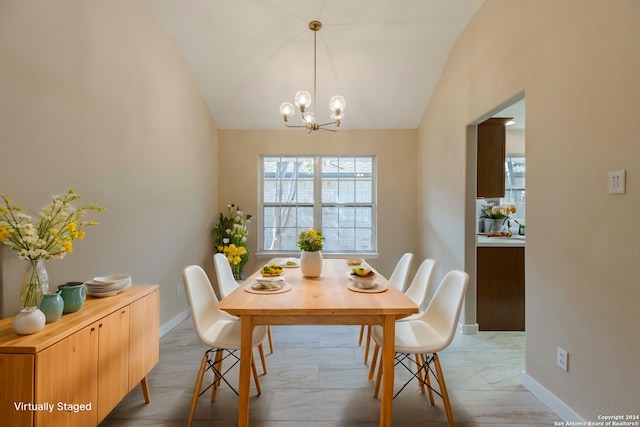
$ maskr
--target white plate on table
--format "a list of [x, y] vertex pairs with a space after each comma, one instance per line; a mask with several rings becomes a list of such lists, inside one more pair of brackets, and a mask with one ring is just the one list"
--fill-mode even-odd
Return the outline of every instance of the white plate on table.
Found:
[[299, 259], [290, 258], [282, 261], [280, 264], [283, 268], [297, 268], [301, 265]]
[[265, 285], [257, 282], [252, 282], [244, 286], [244, 289], [246, 292], [258, 294], [277, 294], [287, 292], [291, 289], [291, 285], [283, 281], [279, 282], [273, 282], [270, 287], [266, 288], [262, 287]]

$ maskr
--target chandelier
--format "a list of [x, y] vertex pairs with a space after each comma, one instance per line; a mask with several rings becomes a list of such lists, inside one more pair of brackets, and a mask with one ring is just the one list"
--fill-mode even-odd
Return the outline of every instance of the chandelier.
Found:
[[[302, 89], [296, 93], [294, 100], [295, 106], [299, 108], [301, 115], [303, 124], [299, 125], [289, 125], [289, 118], [293, 116], [295, 112], [294, 105], [289, 102], [282, 103], [280, 107], [280, 113], [284, 120], [285, 126], [293, 128], [304, 128], [309, 132], [319, 130], [324, 130], [336, 132], [344, 116], [345, 100], [343, 96], [334, 96], [330, 99], [329, 106], [331, 113], [330, 117], [332, 121], [326, 123], [318, 124], [314, 112], [316, 108], [316, 40], [317, 33], [322, 27], [322, 22], [315, 20], [309, 23], [309, 27], [314, 33], [314, 76], [313, 99], [308, 91]], [[313, 100], [314, 106], [312, 112], [307, 110]], [[335, 128], [328, 127], [335, 125]]]

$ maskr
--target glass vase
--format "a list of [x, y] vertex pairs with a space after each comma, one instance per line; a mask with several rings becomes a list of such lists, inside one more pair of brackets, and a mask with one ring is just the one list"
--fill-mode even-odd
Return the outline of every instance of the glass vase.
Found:
[[492, 224], [491, 232], [498, 232], [502, 231], [505, 220], [506, 219], [493, 219]]
[[233, 265], [235, 264], [231, 264], [231, 268], [233, 275], [234, 279], [238, 282], [244, 281], [243, 280], [243, 265], [239, 264]]
[[28, 260], [28, 265], [23, 278], [20, 295], [22, 307], [27, 308], [34, 307], [38, 307], [43, 297], [43, 294], [49, 292], [49, 280], [43, 258], [32, 260]]

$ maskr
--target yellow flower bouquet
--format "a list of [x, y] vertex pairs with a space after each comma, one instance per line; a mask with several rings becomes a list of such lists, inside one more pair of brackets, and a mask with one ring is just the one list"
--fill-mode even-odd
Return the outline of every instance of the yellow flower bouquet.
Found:
[[92, 204], [77, 208], [72, 207], [70, 203], [82, 197], [71, 189], [66, 194], [53, 196], [51, 202], [42, 209], [38, 216], [39, 222], [34, 224], [32, 217], [23, 213], [21, 207], [15, 204], [6, 195], [0, 195], [4, 206], [0, 206], [0, 242], [10, 247], [16, 252], [19, 259], [28, 261], [32, 268], [31, 278], [23, 284], [23, 288], [21, 292], [21, 300], [24, 307], [33, 307], [37, 305], [42, 296], [48, 289], [48, 283], [44, 284], [47, 289], [43, 290], [41, 281], [37, 271], [44, 268], [37, 268], [37, 264], [43, 260], [54, 258], [62, 259], [68, 253], [73, 252], [73, 240], [85, 238], [85, 227], [97, 225], [97, 222], [80, 220], [90, 210], [101, 212], [105, 209]]
[[298, 247], [302, 250], [308, 252], [314, 252], [322, 250], [323, 246], [324, 238], [322, 234], [319, 230], [311, 229], [309, 230], [303, 231], [299, 234], [297, 242]]
[[214, 229], [216, 236], [216, 249], [218, 253], [222, 253], [226, 256], [236, 280], [241, 280], [244, 267], [249, 258], [249, 252], [247, 246], [247, 240], [248, 234], [247, 223], [252, 216], [248, 214], [244, 214], [240, 209], [233, 204], [227, 205], [227, 216], [220, 212], [219, 216], [219, 220]]

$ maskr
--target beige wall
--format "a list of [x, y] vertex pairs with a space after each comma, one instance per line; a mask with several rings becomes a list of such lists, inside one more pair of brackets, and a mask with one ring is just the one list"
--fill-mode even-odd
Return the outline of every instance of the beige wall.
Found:
[[[420, 220], [422, 224], [422, 252], [441, 260], [447, 268], [464, 268], [466, 235], [463, 228], [465, 203], [470, 198], [465, 186], [466, 126], [488, 116], [506, 101], [524, 90], [526, 96], [527, 214], [526, 281], [526, 371], [530, 377], [587, 420], [597, 421], [598, 414], [637, 414], [640, 397], [640, 337], [638, 333], [640, 292], [637, 279], [640, 275], [640, 229], [635, 224], [640, 206], [640, 91], [638, 47], [640, 43], [640, 2], [635, 0], [539, 1], [487, 0], [456, 43], [418, 131], [420, 166]], [[609, 196], [607, 189], [608, 170], [627, 169], [627, 194]], [[569, 350], [569, 373], [556, 368], [556, 346]]]
[[[217, 131], [173, 41], [140, 1], [90, 2], [79, 0], [60, 0], [53, 2], [29, 1], [0, 1], [0, 118], [1, 140], [0, 193], [7, 194], [34, 216], [53, 194], [59, 194], [71, 187], [84, 196], [84, 201], [94, 201], [107, 208], [105, 214], [90, 216], [101, 224], [89, 230], [85, 239], [76, 243], [74, 252], [62, 260], [50, 260], [47, 264], [53, 287], [70, 280], [88, 280], [97, 275], [123, 273], [131, 274], [135, 283], [155, 283], [161, 286], [161, 322], [165, 323], [187, 308], [184, 296], [177, 297], [176, 286], [182, 284], [181, 271], [189, 263], [212, 263], [209, 258], [211, 244], [209, 225], [217, 208]], [[26, 265], [5, 247], [1, 259], [4, 316], [13, 315], [18, 309], [18, 287]]]
[[[377, 196], [378, 200], [378, 223], [380, 227], [378, 238], [379, 259], [369, 262], [383, 274], [390, 274], [401, 255], [405, 252], [417, 250], [416, 229], [416, 131], [409, 130], [340, 131], [336, 133], [319, 131], [309, 134], [302, 130], [258, 131], [219, 130], [220, 175], [219, 206], [235, 203], [246, 213], [257, 215], [259, 172], [258, 168], [259, 156], [263, 154], [282, 154], [286, 155], [309, 154], [319, 154], [376, 155], [378, 178]], [[257, 244], [257, 221], [250, 221], [250, 251], [255, 255]], [[246, 267], [246, 272], [256, 271], [266, 260], [252, 257]]]

